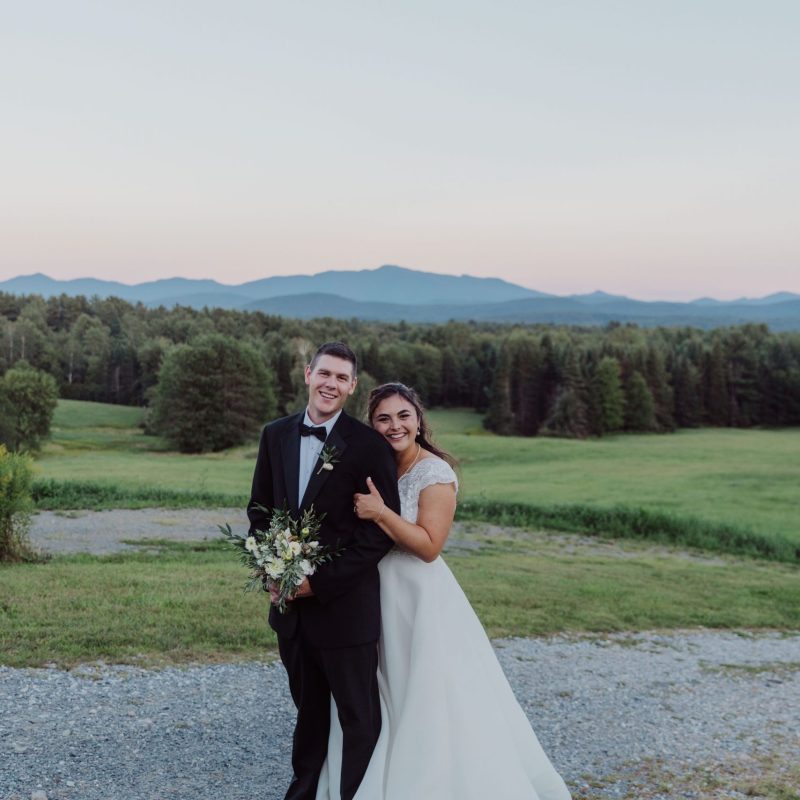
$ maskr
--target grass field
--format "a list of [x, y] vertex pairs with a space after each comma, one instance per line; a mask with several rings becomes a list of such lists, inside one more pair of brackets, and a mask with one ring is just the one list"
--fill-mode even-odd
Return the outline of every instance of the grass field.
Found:
[[[0, 663], [16, 666], [35, 666], [52, 662], [64, 667], [100, 658], [112, 662], [151, 664], [262, 658], [274, 650], [275, 638], [265, 621], [267, 604], [265, 594], [241, 592], [247, 574], [222, 541], [197, 544], [154, 542], [162, 550], [101, 558], [88, 556], [61, 557], [44, 564], [0, 566]], [[480, 551], [447, 553], [446, 558], [491, 636], [544, 634], [560, 631], [591, 632], [706, 626], [716, 628], [797, 628], [800, 623], [800, 584], [797, 567], [744, 559], [694, 559], [628, 542], [623, 552], [579, 544], [568, 549], [545, 536], [534, 542], [522, 534], [485, 539], [477, 525], [475, 534], [465, 534], [482, 542]]]
[[[496, 437], [483, 432], [479, 415], [465, 410], [431, 411], [431, 421], [442, 445], [460, 459], [463, 500], [525, 503], [533, 506], [573, 504], [602, 509], [616, 506], [660, 512], [753, 530], [766, 537], [777, 533], [800, 544], [800, 430], [740, 430], [718, 429], [685, 430], [671, 435], [623, 435], [585, 441], [544, 438]], [[55, 416], [53, 435], [38, 462], [41, 477], [62, 481], [92, 481], [128, 489], [157, 486], [163, 489], [229, 495], [236, 503], [249, 493], [256, 443], [217, 454], [183, 455], [168, 451], [160, 438], [145, 436], [137, 426], [142, 410], [91, 403], [61, 400]]]
[[[483, 523], [465, 526], [478, 551], [454, 550], [445, 556], [491, 636], [694, 627], [797, 629], [800, 625], [800, 565], [791, 563], [690, 553], [644, 541], [603, 541], [602, 534], [661, 539], [671, 524], [695, 537], [671, 539], [684, 545], [730, 532], [718, 526], [727, 522], [799, 541], [800, 431], [690, 431], [671, 436], [624, 436], [586, 442], [545, 439], [504, 439], [483, 433], [478, 416], [466, 411], [433, 412], [431, 417], [442, 444], [462, 461], [463, 509], [493, 508], [494, 522], [522, 522], [527, 529], [505, 529], [490, 537]], [[222, 542], [187, 544], [156, 542], [157, 550], [103, 558], [88, 556], [58, 557], [46, 563], [0, 566], [0, 663], [27, 667], [52, 662], [65, 666], [91, 660], [149, 664], [260, 658], [274, 649], [274, 637], [265, 623], [266, 599], [262, 594], [242, 594], [245, 572]], [[255, 444], [214, 455], [187, 456], [169, 452], [160, 439], [142, 435], [139, 410], [62, 400], [57, 411], [53, 438], [38, 461], [42, 479], [51, 481], [40, 506], [107, 507], [151, 504], [202, 505], [244, 502], [250, 483]], [[536, 533], [538, 528], [592, 531], [597, 540]], [[723, 538], [708, 549], [725, 550]]]

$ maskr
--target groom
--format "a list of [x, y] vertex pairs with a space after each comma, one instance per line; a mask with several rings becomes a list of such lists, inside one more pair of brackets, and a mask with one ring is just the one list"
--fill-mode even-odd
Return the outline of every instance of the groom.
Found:
[[353, 509], [353, 494], [368, 492], [366, 480], [369, 475], [389, 508], [400, 513], [396, 469], [392, 449], [378, 433], [347, 415], [342, 408], [357, 385], [357, 358], [346, 344], [334, 342], [322, 345], [304, 371], [309, 400], [305, 411], [274, 421], [263, 428], [248, 507], [251, 530], [267, 530], [270, 509], [288, 507], [296, 517], [311, 506], [322, 519], [319, 537], [322, 544], [344, 547], [343, 552], [304, 581], [284, 615], [272, 606], [268, 620], [278, 636], [279, 652], [288, 674], [291, 693], [298, 712], [293, 742], [292, 765], [295, 773], [284, 800], [314, 800], [321, 769], [326, 758], [330, 723], [330, 695], [334, 696], [343, 732], [341, 800], [351, 800], [364, 775], [381, 728], [377, 672], [380, 619], [378, 562], [393, 544], [373, 522], [359, 520]]

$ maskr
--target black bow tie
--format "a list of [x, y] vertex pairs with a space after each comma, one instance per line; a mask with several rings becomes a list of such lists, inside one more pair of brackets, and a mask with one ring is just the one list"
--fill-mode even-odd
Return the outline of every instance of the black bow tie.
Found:
[[301, 422], [300, 427], [300, 436], [314, 436], [324, 443], [327, 437], [327, 429], [323, 426], [309, 426]]

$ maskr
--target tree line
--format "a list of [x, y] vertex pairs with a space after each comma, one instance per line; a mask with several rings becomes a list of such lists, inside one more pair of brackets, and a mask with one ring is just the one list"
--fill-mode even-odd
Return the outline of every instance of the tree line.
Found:
[[[172, 397], [218, 397], [217, 409], [225, 409], [233, 427], [242, 427], [252, 414], [260, 418], [294, 411], [304, 400], [303, 368], [319, 342], [339, 339], [350, 343], [360, 360], [360, 389], [354, 407], [362, 405], [368, 389], [375, 384], [395, 379], [415, 386], [430, 407], [472, 407], [484, 415], [488, 429], [515, 435], [598, 436], [619, 431], [666, 431], [701, 426], [800, 425], [800, 332], [771, 332], [766, 325], [746, 325], [705, 331], [688, 327], [646, 329], [614, 323], [603, 328], [451, 322], [446, 324], [393, 324], [329, 318], [303, 321], [239, 310], [148, 307], [114, 298], [20, 296], [0, 293], [0, 375], [23, 362], [54, 377], [61, 397], [150, 407], [153, 426], [169, 424], [176, 406], [166, 399], [165, 385], [171, 385]], [[253, 408], [243, 408], [241, 398], [259, 397]], [[239, 390], [237, 375], [247, 377]]]

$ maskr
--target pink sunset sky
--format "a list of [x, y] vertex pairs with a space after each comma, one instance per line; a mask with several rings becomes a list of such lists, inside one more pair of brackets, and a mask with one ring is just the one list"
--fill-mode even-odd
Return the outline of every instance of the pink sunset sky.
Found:
[[132, 283], [175, 276], [212, 278], [229, 285], [271, 275], [376, 267], [388, 263], [443, 273], [499, 277], [542, 291], [565, 294], [602, 290], [647, 299], [731, 298], [800, 290], [800, 90], [799, 5], [793, 2], [611, 2], [412, 2], [390, 5], [353, 2], [146, 2], [133, 4], [41, 1], [6, 9], [0, 33], [4, 114], [0, 192], [0, 280], [39, 271], [56, 278], [95, 277]]

